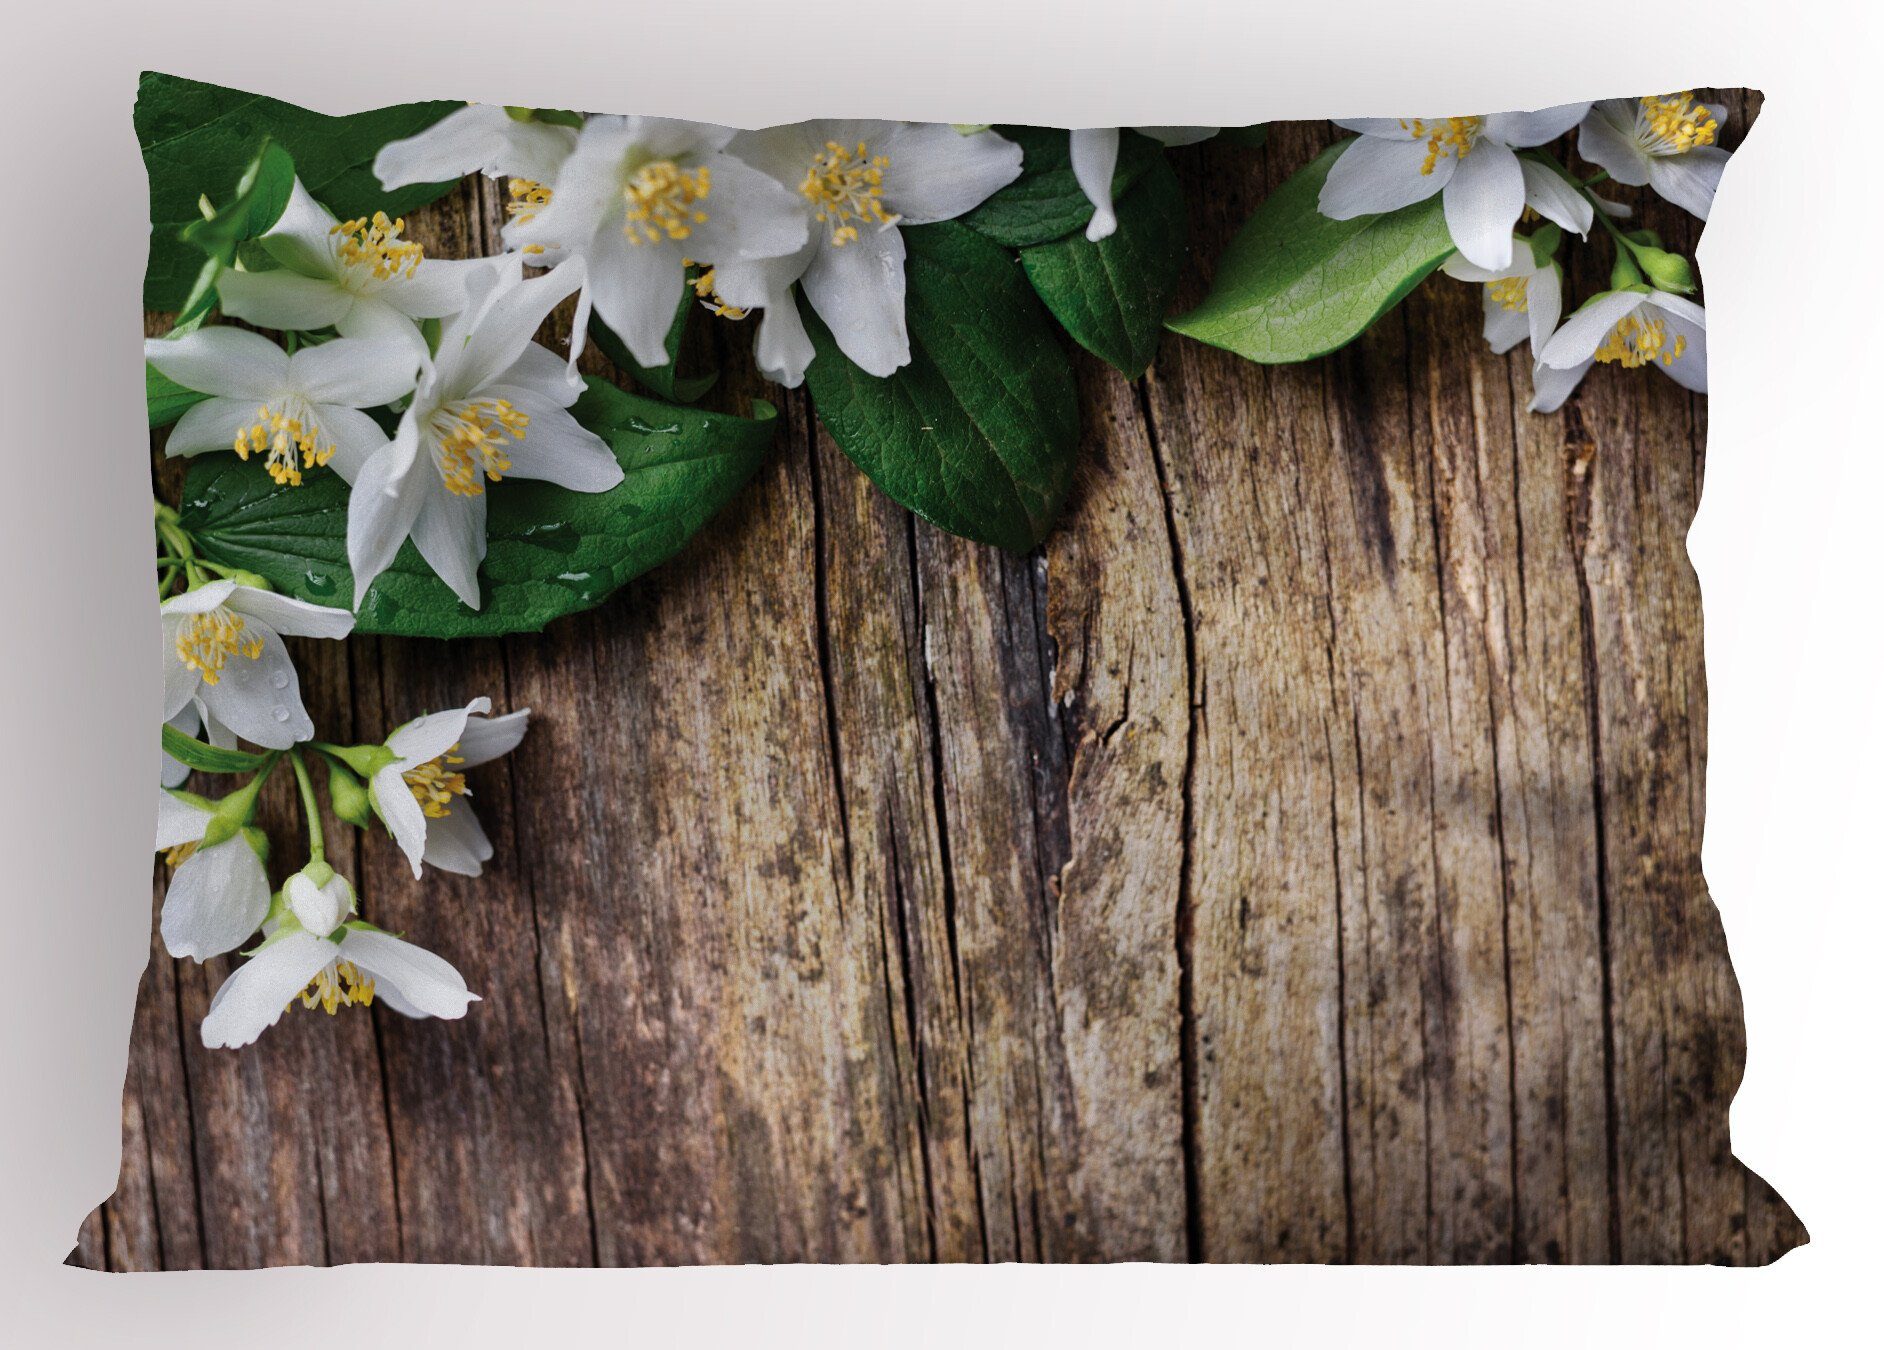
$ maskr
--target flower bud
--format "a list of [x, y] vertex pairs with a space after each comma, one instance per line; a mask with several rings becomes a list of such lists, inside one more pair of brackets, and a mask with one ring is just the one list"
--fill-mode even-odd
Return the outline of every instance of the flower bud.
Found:
[[345, 822], [361, 828], [371, 827], [373, 821], [372, 810], [368, 792], [364, 784], [338, 760], [329, 758], [328, 794], [336, 815]]
[[[311, 864], [308, 868], [291, 876], [282, 889], [288, 906], [303, 929], [318, 936], [326, 936], [339, 926], [355, 908], [354, 891], [347, 879], [323, 864]], [[319, 870], [328, 873], [324, 881], [319, 878]]]
[[1696, 283], [1691, 265], [1684, 256], [1650, 246], [1638, 245], [1634, 250], [1636, 261], [1649, 282], [1662, 291], [1686, 294], [1696, 290]]

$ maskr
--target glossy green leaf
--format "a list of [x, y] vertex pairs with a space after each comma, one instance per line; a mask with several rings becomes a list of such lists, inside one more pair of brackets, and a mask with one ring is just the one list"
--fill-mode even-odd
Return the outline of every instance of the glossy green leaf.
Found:
[[269, 763], [270, 756], [213, 746], [190, 736], [169, 724], [162, 726], [162, 744], [164, 752], [194, 770], [219, 774], [245, 773], [258, 769]]
[[1424, 279], [1453, 251], [1439, 196], [1385, 215], [1338, 221], [1322, 216], [1317, 205], [1320, 189], [1334, 160], [1351, 140], [1332, 147], [1289, 179], [1257, 208], [1220, 259], [1211, 290], [1199, 307], [1169, 322], [1171, 329], [1264, 363], [1301, 362], [1334, 350], [1355, 338]]
[[[670, 557], [755, 474], [771, 442], [777, 412], [760, 400], [751, 419], [658, 403], [592, 378], [573, 411], [579, 420], [609, 443], [626, 472], [623, 483], [606, 493], [576, 493], [544, 483], [509, 478], [489, 490], [488, 551], [480, 576], [482, 608], [465, 607], [407, 543], [375, 583], [358, 612], [358, 632], [453, 638], [538, 630], [553, 619], [591, 607], [619, 586]], [[186, 480], [180, 516], [200, 552], [217, 562], [256, 572], [284, 593], [315, 603], [345, 606], [354, 592], [344, 544], [348, 489], [334, 473], [311, 474], [300, 488], [278, 488], [258, 465], [213, 453], [196, 459]]]
[[[1018, 248], [1045, 243], [1086, 227], [1094, 209], [1073, 175], [1067, 130], [1003, 125], [993, 128], [998, 134], [1021, 145], [1024, 159], [1020, 176], [961, 219], [962, 223], [1006, 247]], [[1114, 200], [1124, 195], [1152, 163], [1162, 158], [1161, 148], [1154, 141], [1129, 130], [1123, 130], [1113, 184]]]
[[1037, 294], [1074, 340], [1131, 379], [1142, 375], [1155, 357], [1168, 308], [1176, 290], [1186, 250], [1186, 207], [1175, 172], [1161, 159], [1154, 162], [1137, 184], [1115, 205], [1119, 228], [1106, 239], [1093, 243], [1079, 231], [1056, 241], [1021, 249], [1021, 262]]
[[1017, 262], [1004, 249], [964, 226], [948, 222], [904, 229], [911, 363], [887, 377], [871, 376], [844, 358], [828, 329], [806, 305], [801, 305], [817, 354], [805, 377], [820, 417], [841, 449], [891, 497], [948, 532], [1018, 551], [1030, 549], [1048, 533], [1070, 486], [1079, 431], [1074, 372]]
[[177, 420], [188, 408], [210, 396], [187, 389], [168, 378], [147, 363], [145, 369], [146, 396], [149, 427], [156, 428], [166, 426]]
[[291, 156], [306, 189], [344, 219], [382, 209], [396, 216], [445, 194], [455, 183], [414, 185], [388, 193], [381, 190], [369, 167], [381, 145], [415, 134], [463, 104], [455, 102], [430, 102], [401, 105], [335, 118], [265, 97], [148, 71], [140, 79], [134, 122], [149, 178], [152, 234], [144, 302], [147, 310], [180, 310], [202, 265], [201, 254], [181, 240], [182, 231], [202, 217], [197, 204], [205, 194], [213, 201], [227, 201], [264, 140], [272, 139]]

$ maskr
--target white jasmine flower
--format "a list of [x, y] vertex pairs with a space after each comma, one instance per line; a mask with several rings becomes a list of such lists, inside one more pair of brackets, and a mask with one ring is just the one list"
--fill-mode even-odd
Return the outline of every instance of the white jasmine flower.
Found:
[[[160, 932], [169, 954], [201, 961], [234, 949], [261, 925], [269, 907], [270, 891], [263, 862], [246, 830], [221, 823], [218, 804], [190, 794], [160, 790], [155, 848], [166, 853], [173, 872], [160, 915]], [[215, 824], [213, 842], [205, 842]]]
[[756, 346], [758, 364], [769, 377], [796, 387], [814, 352], [789, 291], [797, 282], [848, 358], [873, 375], [886, 376], [911, 360], [905, 313], [904, 242], [898, 227], [956, 218], [1020, 175], [1022, 149], [989, 130], [965, 135], [944, 124], [823, 119], [738, 134], [727, 151], [789, 190], [807, 231], [802, 246], [779, 258], [722, 260], [700, 284], [724, 308], [765, 310]]
[[1532, 353], [1534, 395], [1528, 410], [1536, 412], [1555, 411], [1575, 386], [1576, 380], [1566, 381], [1564, 373], [1541, 365], [1536, 358], [1556, 329], [1562, 310], [1562, 273], [1553, 258], [1538, 262], [1530, 242], [1520, 237], [1514, 243], [1512, 263], [1505, 269], [1482, 269], [1456, 254], [1447, 260], [1442, 269], [1455, 279], [1482, 284], [1485, 338], [1493, 351], [1502, 355], [1529, 338]]
[[1715, 143], [1728, 112], [1723, 105], [1696, 104], [1691, 91], [1668, 96], [1605, 100], [1596, 103], [1581, 124], [1577, 144], [1579, 155], [1607, 172], [1615, 181], [1632, 186], [1647, 185], [1664, 198], [1706, 221], [1729, 154]]
[[1558, 404], [1576, 386], [1594, 363], [1616, 363], [1628, 368], [1654, 365], [1683, 387], [1704, 394], [1707, 390], [1705, 313], [1702, 307], [1681, 296], [1644, 287], [1605, 292], [1594, 297], [1563, 323], [1538, 354], [1541, 365], [1557, 373], [1556, 379], [1565, 382]]
[[[1096, 210], [1086, 230], [1086, 239], [1098, 242], [1116, 231], [1117, 221], [1113, 210], [1112, 185], [1119, 151], [1120, 137], [1118, 128], [1088, 128], [1069, 131], [1071, 165], [1077, 181]], [[1195, 126], [1158, 126], [1133, 128], [1169, 147], [1196, 143], [1216, 134], [1219, 128]]]
[[512, 751], [527, 731], [529, 709], [489, 718], [490, 700], [480, 696], [464, 708], [424, 715], [395, 730], [384, 745], [394, 758], [372, 771], [369, 784], [372, 803], [407, 857], [416, 878], [423, 863], [460, 875], [477, 876], [494, 850], [466, 799], [470, 793], [464, 772]]
[[448, 317], [463, 307], [465, 280], [482, 260], [425, 259], [422, 245], [402, 238], [404, 219], [390, 219], [382, 212], [342, 223], [312, 198], [297, 180], [283, 216], [259, 243], [282, 266], [269, 272], [224, 271], [216, 284], [223, 314], [269, 329], [307, 331], [334, 325], [343, 336], [400, 341], [423, 360], [424, 340], [415, 321]]
[[1471, 263], [1493, 270], [1509, 266], [1512, 254], [1512, 231], [1525, 207], [1579, 235], [1587, 234], [1594, 215], [1588, 202], [1548, 167], [1518, 158], [1512, 151], [1546, 143], [1564, 134], [1588, 113], [1589, 103], [1573, 103], [1537, 111], [1461, 117], [1336, 119], [1337, 125], [1361, 134], [1332, 165], [1319, 197], [1320, 212], [1336, 220], [1386, 213], [1442, 193], [1445, 218], [1454, 243]]
[[469, 306], [445, 325], [434, 360], [426, 370], [392, 440], [362, 463], [335, 463], [353, 487], [348, 512], [348, 554], [355, 581], [356, 606], [408, 536], [434, 571], [473, 609], [481, 603], [476, 574], [486, 550], [486, 484], [510, 476], [548, 481], [577, 492], [604, 492], [620, 483], [624, 472], [607, 445], [565, 411], [577, 400], [582, 385], [563, 361], [531, 339], [550, 310], [583, 283], [583, 265], [576, 259], [537, 279], [524, 281], [522, 259], [514, 256], [488, 264], [468, 289]]
[[199, 703], [205, 717], [256, 745], [282, 750], [313, 735], [313, 725], [301, 702], [296, 672], [281, 635], [340, 638], [351, 631], [355, 617], [346, 610], [319, 606], [225, 579], [213, 581], [164, 601], [161, 606], [166, 720], [178, 717], [191, 702]]
[[297, 997], [306, 1009], [318, 1006], [332, 1016], [342, 1006], [371, 1006], [377, 999], [408, 1017], [460, 1018], [478, 996], [469, 992], [461, 974], [443, 958], [361, 921], [343, 921], [354, 908], [353, 888], [335, 873], [323, 885], [305, 872], [292, 877], [282, 893], [287, 909], [259, 949], [218, 988], [201, 1028], [203, 1043], [210, 1048], [246, 1047], [277, 1022]]
[[665, 338], [682, 295], [688, 260], [710, 265], [790, 254], [804, 246], [808, 234], [802, 203], [791, 190], [724, 152], [733, 130], [708, 124], [657, 118], [596, 116], [585, 121], [575, 148], [540, 192], [505, 228], [506, 243], [541, 262], [562, 258], [586, 260], [588, 270], [576, 328], [578, 348], [591, 305], [644, 367], [666, 365]]
[[377, 154], [372, 168], [382, 187], [389, 191], [403, 186], [450, 181], [470, 174], [532, 180], [532, 187], [552, 179], [577, 142], [576, 128], [513, 117], [503, 106], [473, 103], [452, 113], [415, 136], [387, 144]]
[[299, 486], [304, 470], [339, 460], [337, 467], [360, 462], [386, 442], [386, 435], [362, 409], [387, 404], [412, 390], [420, 362], [402, 349], [349, 338], [299, 349], [292, 355], [259, 334], [217, 325], [172, 338], [145, 340], [145, 357], [151, 365], [180, 386], [212, 396], [190, 407], [173, 427], [165, 446], [170, 457], [231, 450], [244, 459], [258, 455], [277, 484]]

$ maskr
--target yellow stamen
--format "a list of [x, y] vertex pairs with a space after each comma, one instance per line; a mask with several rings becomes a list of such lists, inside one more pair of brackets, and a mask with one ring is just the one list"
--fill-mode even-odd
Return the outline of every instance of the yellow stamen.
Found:
[[1528, 277], [1513, 277], [1487, 282], [1487, 290], [1492, 299], [1507, 311], [1528, 312]]
[[212, 686], [218, 684], [229, 658], [239, 655], [255, 661], [265, 649], [263, 639], [258, 636], [244, 636], [245, 620], [240, 616], [221, 606], [208, 612], [189, 616], [179, 628], [175, 641], [175, 650], [185, 666], [198, 672], [203, 682]]
[[236, 433], [232, 448], [245, 462], [251, 454], [263, 455], [267, 472], [278, 485], [301, 486], [302, 469], [325, 466], [336, 452], [332, 441], [322, 446], [317, 435], [320, 429], [301, 408], [302, 416], [293, 415], [296, 409], [287, 405], [278, 412], [265, 404], [257, 408], [257, 421]]
[[685, 171], [669, 159], [648, 163], [637, 172], [622, 191], [628, 207], [624, 232], [632, 244], [685, 240], [691, 236], [694, 226], [707, 222], [709, 214], [698, 206], [711, 192], [710, 170], [705, 167]]
[[[297, 996], [304, 1008], [311, 1009], [318, 1006], [331, 1016], [342, 1006], [371, 1006], [375, 995], [375, 981], [361, 972], [352, 962], [337, 959], [317, 973], [306, 988]], [[295, 1000], [292, 996], [287, 1006], [291, 1008]]]
[[450, 403], [433, 415], [431, 429], [438, 442], [437, 463], [447, 489], [460, 496], [476, 496], [484, 492], [484, 479], [497, 483], [512, 466], [504, 447], [524, 441], [530, 417], [504, 399], [487, 398]]
[[1664, 366], [1670, 366], [1684, 355], [1687, 346], [1686, 337], [1677, 334], [1671, 345], [1664, 320], [1656, 317], [1642, 318], [1638, 312], [1624, 316], [1615, 326], [1594, 355], [1595, 360], [1606, 363], [1617, 363], [1632, 369], [1652, 364], [1659, 359]]
[[1720, 124], [1705, 106], [1696, 104], [1691, 90], [1665, 97], [1645, 97], [1641, 99], [1637, 118], [1638, 138], [1649, 152], [1658, 155], [1674, 155], [1715, 144]]
[[552, 190], [535, 181], [521, 178], [511, 178], [508, 183], [509, 201], [506, 205], [506, 212], [515, 223], [521, 224], [533, 219], [540, 210], [549, 204], [552, 198]]
[[403, 218], [391, 219], [383, 212], [375, 212], [370, 219], [363, 217], [335, 224], [329, 232], [342, 238], [337, 251], [338, 260], [350, 267], [367, 267], [376, 280], [388, 280], [401, 274], [409, 278], [423, 259], [422, 245], [399, 238], [405, 224]]
[[165, 852], [165, 863], [174, 870], [196, 853], [200, 845], [201, 840], [192, 840], [172, 847]]
[[1432, 175], [1439, 160], [1449, 155], [1462, 160], [1473, 150], [1484, 121], [1482, 116], [1465, 116], [1433, 120], [1417, 119], [1401, 119], [1400, 124], [1414, 140], [1426, 140], [1427, 154], [1421, 168], [1422, 175]]
[[888, 212], [883, 204], [884, 178], [891, 162], [887, 156], [869, 157], [866, 142], [858, 142], [854, 151], [834, 141], [827, 141], [825, 150], [815, 157], [798, 189], [816, 208], [816, 219], [830, 226], [830, 243], [838, 248], [859, 238], [858, 221], [883, 227], [894, 224], [900, 217]]
[[733, 320], [741, 320], [748, 316], [749, 310], [727, 304], [719, 295], [715, 287], [715, 269], [709, 267], [691, 283], [696, 296], [707, 310], [717, 316]]
[[455, 745], [440, 756], [403, 772], [402, 776], [427, 818], [440, 819], [449, 815], [452, 799], [467, 792], [468, 787], [463, 773], [449, 766], [463, 765], [464, 759], [454, 753], [459, 747]]

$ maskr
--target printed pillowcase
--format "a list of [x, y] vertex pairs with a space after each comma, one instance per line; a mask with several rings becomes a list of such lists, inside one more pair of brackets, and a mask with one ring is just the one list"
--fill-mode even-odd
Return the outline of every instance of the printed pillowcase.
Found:
[[[674, 556], [780, 453], [773, 402], [724, 398], [732, 384], [793, 401], [886, 496], [938, 529], [996, 549], [1049, 552], [1092, 421], [1076, 362], [1144, 377], [1168, 331], [1270, 367], [1311, 362], [1357, 340], [1423, 284], [1475, 287], [1490, 353], [1523, 352], [1511, 378], [1530, 416], [1557, 413], [1599, 366], [1650, 368], [1685, 391], [1707, 392], [1706, 316], [1688, 252], [1643, 222], [1647, 204], [1705, 222], [1727, 162], [1728, 108], [1686, 92], [1481, 115], [1341, 119], [1265, 149], [1265, 127], [1023, 128], [835, 118], [753, 130], [614, 113], [427, 102], [332, 119], [251, 95], [148, 74], [136, 114], [152, 182], [146, 390], [159, 461], [155, 520], [165, 699], [156, 845], [164, 860], [158, 934], [168, 956], [215, 970], [214, 990], [191, 1030], [205, 1048], [252, 1054], [292, 1010], [382, 1007], [419, 1022], [478, 1018], [464, 927], [443, 903], [400, 931], [380, 927], [359, 870], [381, 836], [420, 886], [481, 876], [498, 852], [472, 801], [474, 783], [501, 781], [535, 718], [569, 719], [574, 709], [505, 707], [470, 689], [441, 709], [398, 687], [384, 690], [387, 726], [358, 727], [331, 704], [333, 650], [369, 635], [440, 640], [444, 656], [477, 639], [541, 632]], [[1187, 241], [1189, 216], [1209, 199], [1192, 167], [1203, 157], [1272, 178], [1201, 284]], [[303, 695], [308, 662], [322, 663], [323, 696]]]

